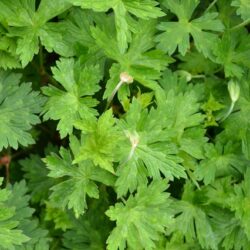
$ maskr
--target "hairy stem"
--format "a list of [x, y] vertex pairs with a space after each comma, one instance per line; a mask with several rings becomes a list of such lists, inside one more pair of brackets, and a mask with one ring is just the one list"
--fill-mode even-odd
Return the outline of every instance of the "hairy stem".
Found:
[[212, 7], [216, 4], [217, 0], [215, 0], [211, 3], [210, 4], [207, 8], [204, 13], [208, 12]]
[[205, 78], [205, 75], [192, 75], [192, 79], [197, 78], [195, 79], [201, 78]]
[[107, 104], [105, 109], [106, 111], [109, 107], [114, 97], [120, 88], [124, 83], [123, 81], [120, 81], [116, 86], [111, 95], [108, 99]]
[[125, 164], [129, 161], [130, 161], [133, 156], [135, 152], [135, 150], [137, 146], [138, 145], [134, 146], [134, 144], [131, 148], [131, 149], [127, 158], [122, 162], [120, 166], [126, 165]]
[[120, 197], [120, 198], [124, 204], [125, 206], [126, 202], [125, 199], [122, 197]]
[[44, 63], [43, 64], [44, 57], [43, 52], [43, 48], [40, 44], [39, 55], [39, 63], [41, 74], [45, 74]]
[[6, 183], [7, 185], [10, 181], [10, 177], [9, 168], [10, 164], [8, 162], [5, 166], [6, 174]]
[[228, 110], [226, 114], [222, 120], [221, 121], [221, 122], [227, 119], [230, 114], [232, 113], [235, 103], [236, 102], [231, 102], [230, 108]]
[[249, 24], [250, 24], [250, 18], [237, 25], [231, 28], [230, 30], [233, 31], [240, 29], [240, 28], [245, 26]]

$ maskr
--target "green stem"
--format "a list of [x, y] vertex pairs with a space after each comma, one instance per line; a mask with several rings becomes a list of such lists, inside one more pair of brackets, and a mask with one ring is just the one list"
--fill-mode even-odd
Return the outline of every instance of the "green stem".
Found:
[[212, 7], [216, 4], [217, 0], [215, 0], [211, 3], [210, 4], [207, 9], [206, 9], [204, 13], [208, 12]]
[[55, 80], [46, 70], [44, 66], [44, 57], [43, 48], [41, 44], [40, 46], [39, 53], [38, 57], [39, 55], [39, 67], [38, 71], [41, 76], [46, 76], [53, 85], [58, 86], [58, 84]]
[[7, 154], [10, 158], [9, 162], [5, 165], [6, 175], [6, 185], [10, 183], [10, 167], [11, 157], [12, 159], [11, 154], [11, 149], [12, 148], [8, 147], [7, 152]]
[[196, 180], [193, 173], [188, 169], [186, 169], [188, 175], [193, 182], [196, 186], [198, 190], [200, 190], [200, 186], [198, 182]]
[[223, 70], [223, 66], [220, 67], [213, 72], [213, 74], [215, 74]]
[[46, 72], [46, 75], [51, 83], [56, 86], [60, 86], [57, 82], [51, 75]]
[[29, 147], [27, 148], [26, 148], [19, 150], [16, 152], [11, 154], [11, 158], [12, 160], [17, 158], [21, 156], [27, 155], [28, 152], [29, 154], [32, 149], [33, 148]]
[[120, 198], [125, 205], [126, 203], [126, 202], [124, 198], [122, 197], [120, 197]]
[[124, 83], [123, 81], [120, 81], [116, 86], [111, 95], [108, 99], [107, 104], [105, 110], [106, 111], [109, 107], [114, 97], [120, 88]]
[[[40, 66], [39, 64], [39, 66], [34, 63], [34, 61], [32, 61], [31, 64], [35, 69], [38, 73], [39, 74], [41, 74], [41, 77], [43, 75], [47, 77], [50, 82], [51, 83], [56, 86], [60, 86], [59, 85], [53, 77], [45, 71], [45, 70], [43, 67], [44, 72], [43, 70], [43, 74], [40, 73], [42, 72]], [[40, 64], [40, 59], [39, 58], [39, 62]]]
[[236, 102], [231, 102], [231, 103], [230, 107], [228, 111], [224, 117], [221, 121], [222, 122], [227, 119], [230, 114], [232, 113], [235, 103]]
[[119, 166], [120, 167], [124, 166], [126, 163], [130, 161], [134, 154], [136, 149], [137, 145], [132, 145], [131, 149], [128, 156]]
[[44, 57], [43, 52], [43, 48], [40, 44], [39, 55], [39, 64], [41, 75], [45, 75], [46, 73], [45, 69], [44, 68]]
[[232, 31], [234, 31], [241, 28], [242, 27], [243, 27], [249, 24], [250, 22], [250, 18], [246, 20], [239, 24], [235, 26], [230, 29]]
[[10, 183], [10, 169], [9, 171], [10, 164], [9, 163], [5, 165], [6, 175], [6, 185]]
[[201, 78], [205, 78], [205, 75], [192, 75], [192, 80], [194, 78], [198, 78], [196, 79]]

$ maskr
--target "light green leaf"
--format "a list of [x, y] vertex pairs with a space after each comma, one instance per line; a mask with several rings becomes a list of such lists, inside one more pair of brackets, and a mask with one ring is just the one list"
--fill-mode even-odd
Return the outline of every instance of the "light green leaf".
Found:
[[100, 53], [91, 34], [90, 27], [95, 22], [99, 23], [101, 18], [100, 13], [95, 15], [92, 11], [85, 10], [74, 8], [70, 12], [66, 19], [63, 19], [57, 22], [52, 22], [46, 23], [43, 27], [39, 32], [41, 41], [44, 45], [48, 51], [54, 51], [60, 55], [66, 57], [79, 56], [83, 56], [85, 57], [90, 54], [94, 54], [91, 56], [98, 59], [93, 63], [99, 63], [102, 58], [103, 54], [99, 55]]
[[197, 75], [203, 73], [205, 73], [205, 75], [210, 75], [214, 73], [219, 66], [207, 58], [205, 58], [203, 54], [200, 53], [196, 50], [188, 52], [183, 56], [179, 55], [178, 58], [179, 60], [180, 58], [181, 62], [179, 62], [178, 67], [179, 69], [184, 70], [191, 73], [193, 75]]
[[250, 64], [248, 59], [250, 55], [250, 37], [246, 30], [238, 30], [240, 31], [229, 32], [225, 32], [222, 38], [222, 40], [217, 43], [213, 50], [216, 57], [214, 62], [221, 64], [224, 68], [226, 78], [227, 77], [236, 77], [241, 79], [243, 75], [246, 68], [250, 68]]
[[230, 195], [229, 205], [232, 211], [235, 211], [235, 215], [237, 219], [239, 219], [242, 226], [247, 236], [248, 240], [250, 240], [250, 222], [249, 224], [250, 218], [250, 209], [249, 211], [250, 203], [250, 191], [249, 193], [250, 187], [250, 172], [248, 168], [245, 174], [244, 179], [240, 184], [234, 186], [234, 193]]
[[62, 239], [65, 249], [72, 250], [72, 249], [77, 250], [106, 250], [106, 240], [110, 232], [113, 227], [113, 223], [111, 223], [105, 213], [108, 207], [108, 201], [106, 192], [102, 192], [100, 195], [100, 199], [96, 200], [92, 200], [91, 205], [91, 209], [88, 209], [84, 215], [77, 219], [70, 216], [71, 224], [71, 229], [67, 230], [64, 234]]
[[197, 159], [203, 159], [204, 157], [204, 152], [203, 148], [205, 144], [208, 140], [204, 135], [205, 134], [205, 130], [201, 128], [197, 127], [193, 127], [185, 130], [183, 135], [180, 141], [180, 149], [184, 151], [193, 157]]
[[[15, 207], [15, 214], [13, 219], [20, 222], [19, 223], [17, 228], [23, 232], [30, 240], [20, 245], [15, 246], [15, 250], [39, 249], [49, 250], [49, 244], [50, 240], [48, 236], [48, 231], [39, 226], [39, 221], [33, 217], [34, 209], [29, 207], [30, 196], [26, 194], [28, 190], [24, 181], [14, 184], [14, 186], [8, 186], [9, 190], [11, 190], [12, 194], [6, 204], [10, 207]], [[6, 245], [4, 249], [9, 250], [9, 249]]]
[[117, 170], [118, 178], [116, 183], [118, 196], [126, 195], [127, 191], [133, 192], [139, 184], [147, 183], [147, 177], [151, 177], [155, 180], [160, 179], [162, 174], [166, 177], [172, 179], [175, 177], [179, 178], [181, 177], [185, 178], [186, 176], [184, 169], [180, 164], [181, 159], [175, 155], [178, 153], [177, 147], [170, 141], [173, 135], [170, 131], [165, 130], [166, 126], [165, 121], [160, 110], [151, 109], [150, 111], [144, 110], [136, 99], [134, 99], [129, 110], [124, 118], [120, 120], [118, 124], [123, 132], [127, 137], [127, 141], [123, 147], [123, 156]]
[[0, 71], [0, 111], [1, 115], [0, 126], [0, 152], [3, 148], [7, 148], [9, 146], [17, 149], [19, 144], [26, 146], [30, 144], [35, 143], [29, 131], [33, 126], [41, 121], [37, 115], [41, 110], [41, 108], [44, 102], [44, 98], [41, 97], [38, 92], [32, 90], [30, 83], [25, 83], [19, 84], [21, 75], [8, 72]]
[[101, 75], [98, 66], [91, 66], [82, 68], [79, 63], [75, 63], [73, 59], [62, 59], [57, 62], [57, 67], [53, 67], [52, 70], [54, 77], [64, 88], [64, 91], [51, 85], [42, 89], [44, 94], [49, 97], [44, 109], [44, 119], [48, 119], [59, 120], [57, 128], [59, 131], [62, 138], [72, 133], [75, 122], [81, 118], [88, 119], [98, 114], [94, 108], [98, 102], [91, 96], [101, 88], [98, 84], [101, 78]]
[[[0, 245], [2, 249], [5, 249], [14, 250], [17, 245], [20, 245], [30, 240], [30, 238], [25, 235], [24, 235], [22, 231], [17, 229], [17, 225], [19, 224], [15, 217], [13, 218], [15, 214], [15, 207], [11, 206], [8, 206], [7, 202], [11, 195], [10, 191], [6, 189], [0, 189]], [[2, 179], [1, 177], [0, 182], [2, 185]]]
[[[51, 186], [55, 183], [53, 179], [47, 177], [48, 171], [46, 167], [46, 166], [39, 155], [35, 155], [31, 154], [28, 158], [24, 159], [19, 162], [22, 167], [22, 169], [25, 173], [24, 176], [28, 181], [27, 185], [32, 195], [31, 197], [32, 201], [38, 203], [38, 202], [42, 202], [46, 199], [48, 198], [49, 190]], [[51, 151], [52, 153], [52, 149], [50, 149]]]
[[250, 18], [250, 4], [249, 0], [233, 0], [231, 4], [233, 6], [237, 8], [237, 9], [236, 13], [241, 16], [243, 20], [249, 20]]
[[171, 207], [176, 215], [175, 223], [172, 228], [173, 232], [174, 231], [180, 232], [184, 236], [187, 243], [193, 243], [193, 241], [197, 239], [203, 249], [206, 248], [216, 250], [217, 248], [216, 236], [213, 231], [212, 224], [208, 216], [205, 211], [205, 207], [202, 206], [203, 200], [205, 200], [204, 193], [199, 193], [202, 191], [195, 191], [193, 186], [190, 182], [186, 182], [184, 192], [182, 196], [182, 200], [174, 202]]
[[80, 148], [75, 160], [76, 163], [86, 160], [91, 160], [94, 164], [94, 165], [104, 169], [114, 174], [113, 164], [116, 160], [118, 147], [120, 142], [123, 138], [121, 133], [117, 129], [115, 126], [115, 120], [113, 117], [112, 111], [108, 110], [96, 121], [94, 120], [88, 124], [87, 123], [88, 128], [86, 130], [86, 124], [84, 121], [80, 121], [76, 124], [77, 128], [81, 129], [83, 134], [82, 141]]
[[[76, 217], [78, 217], [85, 212], [87, 205], [86, 200], [87, 196], [98, 199], [99, 195], [98, 186], [94, 181], [102, 182], [108, 185], [113, 185], [113, 176], [107, 172], [101, 170], [94, 166], [92, 162], [88, 161], [83, 161], [77, 165], [73, 163], [73, 159], [70, 151], [62, 148], [60, 150], [60, 155], [53, 153], [45, 158], [44, 160], [49, 170], [48, 176], [57, 179], [63, 177], [65, 179], [55, 185], [51, 188], [52, 192], [50, 198], [53, 206], [57, 207], [73, 209]], [[70, 146], [74, 155], [76, 152], [76, 146], [78, 152], [80, 145], [75, 137], [71, 137], [70, 142], [71, 140]]]
[[[137, 27], [138, 29], [133, 36], [129, 48], [126, 53], [120, 53], [117, 40], [111, 35], [113, 34], [108, 34], [97, 27], [92, 28], [92, 32], [93, 36], [96, 40], [97, 45], [102, 48], [106, 56], [118, 62], [118, 64], [113, 64], [110, 70], [110, 79], [107, 84], [105, 93], [104, 94], [104, 99], [110, 96], [114, 88], [119, 82], [119, 76], [121, 72], [126, 72], [133, 77], [133, 79], [146, 87], [154, 90], [157, 89], [158, 85], [156, 81], [160, 78], [162, 72], [169, 63], [173, 62], [173, 60], [165, 55], [162, 51], [153, 49], [155, 44], [153, 40], [155, 32], [155, 21], [142, 21], [142, 20], [138, 22]], [[129, 93], [123, 90], [129, 86], [125, 86], [120, 89], [125, 93]], [[125, 94], [119, 99], [122, 99], [127, 96]]]
[[200, 17], [192, 20], [190, 20], [193, 13], [199, 2], [198, 0], [167, 0], [166, 5], [178, 18], [178, 22], [163, 22], [159, 24], [158, 29], [164, 32], [157, 36], [156, 41], [160, 42], [159, 43], [158, 47], [164, 51], [168, 52], [170, 55], [174, 53], [177, 47], [179, 51], [182, 55], [186, 54], [190, 47], [190, 35], [194, 39], [194, 43], [198, 51], [202, 53], [206, 57], [211, 56], [211, 50], [213, 47], [214, 43], [218, 41], [218, 36], [214, 32], [219, 32], [223, 31], [223, 25], [220, 20], [217, 19], [218, 13], [206, 13]]
[[17, 45], [15, 39], [7, 36], [8, 35], [7, 31], [3, 28], [2, 28], [0, 24], [0, 67], [1, 67], [6, 70], [6, 69], [19, 68], [21, 65], [19, 59], [17, 55], [16, 50]]
[[127, 1], [123, 0], [93, 0], [95, 1], [90, 0], [86, 1], [76, 0], [71, 0], [69, 1], [75, 5], [80, 6], [87, 9], [92, 9], [95, 11], [105, 12], [109, 10], [109, 9], [113, 9], [115, 16], [115, 23], [117, 32], [117, 36], [118, 46], [120, 53], [124, 53], [128, 47], [129, 38], [131, 36], [127, 19], [130, 17], [130, 13], [142, 19], [156, 18], [165, 15], [157, 6], [159, 2], [152, 0], [146, 0], [142, 1], [138, 0]]
[[[58, 0], [54, 1], [42, 0], [37, 10], [36, 9], [36, 0], [9, 0], [4, 0], [0, 2], [0, 12], [1, 20], [10, 27], [8, 36], [17, 38], [17, 47], [16, 52], [19, 56], [21, 61], [22, 67], [24, 67], [32, 60], [34, 55], [38, 53], [39, 49], [39, 36], [44, 34], [43, 32], [39, 33], [43, 28], [43, 27], [49, 20], [68, 9], [72, 5], [66, 0]], [[47, 40], [44, 37], [42, 40], [43, 41]], [[49, 43], [47, 42], [45, 45]]]
[[155, 242], [159, 240], [161, 233], [164, 233], [166, 227], [170, 226], [172, 221], [171, 216], [168, 212], [170, 201], [168, 198], [168, 193], [163, 192], [167, 187], [166, 181], [154, 181], [148, 186], [141, 186], [135, 196], [131, 195], [129, 197], [124, 203], [116, 203], [114, 207], [112, 205], [106, 213], [112, 221], [116, 221], [116, 226], [111, 233], [107, 240], [108, 245], [107, 250], [114, 250], [118, 249], [123, 250], [127, 248], [136, 250], [137, 249], [147, 249], [145, 250], [155, 249]]
[[177, 141], [180, 141], [185, 129], [195, 127], [201, 124], [204, 120], [204, 116], [199, 112], [200, 106], [197, 95], [194, 89], [183, 93], [183, 94], [179, 92], [175, 93], [174, 89], [172, 89], [165, 95], [164, 95], [158, 99], [158, 104], [161, 109], [162, 115], [166, 121], [166, 126], [171, 129], [176, 133], [176, 137]]
[[237, 150], [237, 145], [233, 145], [229, 140], [225, 146], [221, 142], [217, 142], [215, 145], [211, 144], [205, 144], [205, 153], [206, 159], [202, 160], [199, 166], [198, 165], [195, 171], [195, 174], [199, 180], [204, 180], [205, 185], [209, 184], [213, 182], [217, 176], [226, 176], [234, 173], [236, 168], [241, 173], [246, 163], [242, 155], [239, 155], [239, 152], [235, 151], [235, 147]]

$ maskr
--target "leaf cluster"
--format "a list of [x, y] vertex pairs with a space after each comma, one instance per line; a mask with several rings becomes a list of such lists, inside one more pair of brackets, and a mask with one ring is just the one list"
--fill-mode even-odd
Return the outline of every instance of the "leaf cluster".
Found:
[[180, 250], [250, 250], [250, 124], [249, 120], [250, 110], [250, 4], [248, 0], [62, 0], [0, 0], [0, 177], [0, 249], [15, 249], [126, 250]]

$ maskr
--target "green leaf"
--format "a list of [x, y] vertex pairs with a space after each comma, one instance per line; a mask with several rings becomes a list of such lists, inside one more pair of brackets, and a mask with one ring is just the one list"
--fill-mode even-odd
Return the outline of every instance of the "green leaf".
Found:
[[224, 68], [226, 78], [227, 77], [236, 77], [240, 79], [243, 76], [245, 67], [250, 68], [249, 60], [248, 59], [250, 55], [250, 44], [249, 46], [250, 37], [245, 30], [241, 30], [236, 32], [228, 32], [224, 33], [221, 41], [217, 43], [217, 44], [214, 48], [214, 53], [216, 57], [215, 62], [220, 63]]
[[225, 209], [221, 209], [220, 207], [211, 207], [208, 211], [208, 213], [211, 219], [212, 225], [221, 247], [226, 250], [230, 250], [233, 249], [238, 250], [245, 249], [249, 249], [249, 241], [248, 241], [243, 229], [240, 224], [240, 221], [236, 218], [234, 216], [232, 212]]
[[174, 53], [177, 47], [179, 51], [182, 55], [186, 54], [190, 47], [190, 34], [192, 37], [197, 50], [202, 53], [206, 57], [211, 56], [211, 50], [213, 46], [218, 40], [218, 36], [213, 32], [219, 32], [223, 31], [223, 25], [220, 20], [217, 19], [218, 13], [206, 13], [200, 17], [195, 19], [191, 20], [193, 13], [200, 2], [197, 0], [169, 0], [165, 3], [168, 9], [178, 17], [178, 22], [163, 22], [158, 25], [158, 29], [164, 32], [157, 36], [156, 41], [160, 42], [159, 43], [158, 47], [164, 51], [168, 52], [170, 55]]
[[243, 20], [248, 20], [250, 17], [250, 2], [247, 0], [233, 0], [231, 4], [233, 6], [237, 8], [237, 9], [236, 13], [241, 16]]
[[71, 7], [71, 4], [66, 0], [56, 0], [52, 1], [48, 0], [42, 0], [40, 3], [38, 9], [37, 7], [37, 12], [39, 23], [44, 23], [50, 20], [59, 15]]
[[171, 217], [168, 212], [170, 202], [168, 193], [164, 192], [167, 187], [166, 181], [154, 181], [148, 186], [141, 186], [135, 196], [131, 195], [125, 203], [116, 203], [115, 206], [111, 206], [106, 213], [109, 218], [113, 221], [116, 221], [116, 226], [111, 233], [107, 240], [108, 245], [107, 250], [113, 250], [119, 249], [123, 250], [128, 248], [131, 249], [155, 249], [155, 242], [159, 240], [161, 234], [165, 232], [165, 228], [169, 226], [172, 222]]
[[131, 14], [142, 19], [156, 18], [165, 15], [157, 6], [158, 5], [157, 1], [151, 0], [142, 1], [138, 0], [127, 1], [121, 0], [102, 0], [104, 1], [97, 0], [93, 0], [95, 1], [90, 0], [82, 2], [81, 0], [69, 0], [75, 5], [80, 6], [87, 9], [92, 9], [95, 11], [107, 12], [109, 9], [113, 9], [115, 16], [115, 24], [117, 32], [117, 39], [119, 51], [122, 53], [124, 53], [128, 47], [129, 37], [130, 39], [130, 32], [129, 28], [128, 19]]
[[168, 178], [173, 179], [173, 177], [181, 178], [187, 178], [184, 169], [180, 164], [181, 159], [175, 155], [178, 153], [177, 147], [171, 142], [171, 132], [165, 130], [165, 124], [161, 111], [152, 109], [148, 112], [145, 108], [144, 111], [138, 101], [134, 98], [129, 110], [124, 118], [120, 120], [118, 124], [123, 132], [127, 137], [127, 141], [123, 147], [123, 157], [117, 170], [118, 178], [116, 183], [118, 196], [126, 195], [127, 191], [133, 192], [139, 184], [147, 183], [147, 177], [150, 177], [156, 180], [161, 178], [161, 174]]
[[46, 210], [45, 221], [53, 221], [55, 225], [55, 229], [62, 229], [60, 230], [65, 231], [68, 229], [72, 228], [72, 222], [68, 212], [61, 209], [62, 208], [55, 207], [48, 201], [45, 202], [46, 206]]
[[48, 175], [48, 171], [46, 167], [46, 166], [39, 155], [35, 155], [31, 154], [28, 158], [24, 159], [19, 162], [22, 167], [22, 169], [25, 173], [24, 176], [28, 181], [27, 185], [32, 195], [31, 197], [32, 201], [37, 203], [42, 202], [46, 199], [48, 198], [49, 193], [49, 189], [53, 186], [54, 182], [53, 178], [48, 178], [47, 173]]
[[172, 237], [171, 236], [171, 240], [167, 242], [165, 248], [162, 249], [164, 250], [168, 249], [169, 250], [180, 250], [178, 249], [187, 250], [202, 250], [199, 244], [199, 243], [194, 240], [194, 242], [189, 242], [188, 244], [180, 233], [174, 233]]
[[249, 72], [247, 72], [244, 78], [241, 79], [240, 84], [241, 94], [240, 92], [240, 97], [237, 103], [236, 104], [236, 108], [240, 111], [236, 112], [233, 112], [225, 121], [223, 125], [225, 129], [224, 133], [225, 133], [226, 138], [230, 139], [239, 140], [243, 142], [243, 143], [247, 143], [246, 142], [245, 140], [247, 135], [249, 126], [249, 121], [248, 117], [250, 113], [250, 87], [249, 82], [250, 76]]
[[[105, 171], [102, 171], [96, 167], [89, 161], [83, 161], [77, 165], [73, 163], [72, 155], [71, 155], [70, 151], [62, 148], [60, 150], [60, 155], [53, 153], [45, 158], [44, 160], [49, 170], [48, 176], [56, 179], [60, 178], [62, 180], [51, 188], [52, 192], [50, 196], [51, 201], [53, 206], [63, 208], [68, 207], [69, 209], [73, 209], [76, 216], [77, 217], [84, 213], [87, 207], [86, 197], [88, 196], [97, 199], [99, 196], [98, 186], [94, 181], [102, 182], [108, 185], [113, 185], [113, 176], [109, 175], [109, 173]], [[71, 141], [70, 146], [73, 152], [74, 156], [78, 150], [79, 151], [80, 144], [75, 137], [71, 137]]]
[[[0, 189], [0, 245], [2, 249], [8, 249], [12, 250], [16, 249], [17, 245], [20, 245], [30, 240], [30, 238], [25, 235], [20, 229], [16, 229], [19, 223], [14, 216], [15, 216], [15, 207], [8, 205], [8, 199], [10, 199], [11, 195], [11, 191], [6, 189]], [[2, 179], [1, 177], [0, 182], [2, 185]]]
[[161, 93], [162, 97], [158, 98], [158, 104], [161, 109], [162, 113], [162, 117], [166, 120], [168, 129], [171, 129], [175, 134], [177, 141], [180, 141], [185, 129], [195, 127], [200, 125], [204, 121], [204, 117], [199, 111], [200, 105], [197, 94], [193, 89], [189, 91], [182, 93], [178, 92], [178, 95], [172, 88], [167, 94]]
[[[15, 246], [15, 250], [40, 249], [49, 250], [49, 243], [50, 239], [48, 237], [48, 231], [40, 227], [38, 220], [33, 218], [32, 215], [34, 213], [34, 209], [29, 207], [30, 196], [26, 194], [28, 190], [24, 181], [19, 182], [21, 183], [17, 183], [13, 186], [8, 186], [12, 193], [12, 194], [7, 203], [9, 207], [15, 207], [15, 214], [13, 219], [20, 222], [19, 223], [17, 228], [22, 231], [25, 235], [29, 237], [30, 240], [26, 242], [21, 245]], [[11, 249], [7, 247], [6, 249]]]
[[[61, 148], [60, 153], [63, 158], [58, 158], [60, 157], [54, 154], [47, 157], [45, 162], [50, 170], [49, 176], [55, 178], [66, 176], [68, 177], [66, 180], [52, 187], [53, 194], [50, 197], [53, 202], [53, 204], [63, 208], [67, 206], [69, 209], [73, 208], [76, 216], [79, 217], [80, 214], [84, 213], [84, 211], [87, 207], [86, 200], [87, 193], [90, 197], [99, 198], [97, 186], [93, 182], [89, 181], [89, 179], [85, 174], [85, 173], [76, 167], [72, 169], [72, 161], [70, 158], [69, 152]], [[57, 167], [60, 166], [60, 169]]]
[[[137, 29], [135, 33], [132, 38], [129, 48], [125, 53], [120, 53], [118, 47], [118, 42], [112, 35], [107, 32], [105, 32], [97, 27], [90, 29], [92, 30], [92, 34], [95, 39], [98, 46], [103, 49], [106, 56], [118, 62], [118, 64], [113, 64], [110, 70], [110, 79], [107, 84], [105, 93], [104, 94], [104, 99], [110, 96], [113, 90], [120, 80], [119, 77], [121, 72], [126, 72], [133, 77], [133, 79], [148, 88], [157, 89], [158, 85], [156, 81], [160, 78], [162, 72], [169, 63], [173, 62], [173, 60], [165, 55], [162, 51], [153, 49], [155, 44], [153, 40], [155, 32], [155, 21], [139, 21], [137, 25]], [[128, 86], [123, 86], [121, 89], [122, 92], [124, 88], [128, 88]]]
[[193, 243], [194, 240], [197, 239], [203, 249], [212, 249], [217, 250], [216, 236], [213, 230], [211, 223], [208, 216], [205, 211], [204, 207], [202, 207], [203, 203], [203, 199], [205, 201], [204, 193], [200, 191], [195, 191], [193, 186], [190, 182], [186, 182], [184, 192], [182, 196], [182, 200], [174, 202], [171, 207], [176, 215], [175, 223], [171, 230], [181, 232], [185, 238], [187, 243]]
[[2, 28], [0, 24], [0, 67], [1, 67], [6, 70], [6, 69], [19, 68], [21, 65], [19, 61], [19, 59], [16, 53], [16, 49], [17, 45], [15, 39], [11, 38], [7, 36], [7, 31], [3, 28]]
[[[201, 73], [205, 73], [205, 75], [210, 75], [214, 73], [218, 67], [215, 63], [204, 57], [204, 55], [200, 53], [196, 50], [192, 51], [190, 51], [185, 54], [185, 55], [186, 56], [178, 55], [178, 59], [182, 60], [179, 62], [178, 67], [179, 69], [184, 70], [191, 73], [192, 75], [196, 75]], [[205, 77], [204, 74], [203, 77]]]
[[89, 54], [93, 54], [96, 59], [94, 63], [100, 63], [101, 58], [102, 54], [98, 56], [100, 53], [91, 34], [90, 27], [95, 22], [99, 24], [100, 20], [100, 16], [94, 15], [93, 12], [76, 8], [73, 8], [67, 18], [54, 22], [47, 23], [45, 28], [41, 31], [43, 34], [40, 38], [43, 44], [46, 44], [46, 47], [49, 47], [54, 51], [60, 55], [66, 57], [77, 56], [81, 56], [85, 57]]
[[[248, 32], [250, 23], [249, 0], [53, 0], [0, 0], [0, 67], [14, 72], [0, 71], [0, 174], [7, 179], [0, 178], [0, 233], [0, 250], [6, 250], [105, 250], [250, 250], [250, 160], [250, 41]], [[40, 115], [44, 118], [44, 123], [40, 124]], [[45, 96], [39, 95], [40, 88]]]
[[[38, 37], [36, 33], [30, 29], [26, 28], [25, 32], [26, 34], [21, 37], [17, 42], [17, 47], [16, 51], [19, 56], [22, 64], [22, 67], [24, 67], [32, 60], [34, 55], [38, 54], [39, 50], [39, 41]], [[14, 34], [17, 36], [20, 34]]]
[[204, 189], [205, 190], [208, 203], [208, 204], [212, 204], [222, 208], [229, 208], [228, 199], [230, 195], [233, 191], [233, 187], [232, 185], [233, 181], [231, 176], [228, 176], [220, 178], [215, 179], [215, 180], [211, 185], [207, 185]]
[[248, 129], [242, 139], [242, 151], [244, 155], [247, 160], [250, 160], [250, 129]]
[[62, 138], [72, 133], [75, 122], [80, 118], [89, 119], [97, 115], [97, 111], [93, 108], [99, 103], [91, 96], [101, 88], [98, 84], [101, 78], [101, 75], [98, 66], [90, 66], [82, 68], [79, 63], [75, 63], [73, 59], [62, 59], [57, 62], [57, 67], [52, 67], [52, 71], [55, 79], [61, 84], [64, 90], [58, 88], [51, 85], [42, 89], [44, 94], [49, 97], [44, 109], [44, 120], [48, 119], [59, 120], [57, 128], [59, 131]]
[[203, 159], [204, 157], [204, 152], [203, 148], [208, 139], [205, 136], [205, 130], [201, 128], [197, 127], [193, 127], [195, 128], [189, 128], [185, 130], [183, 135], [180, 141], [180, 149], [184, 151], [193, 157], [197, 159]]
[[116, 155], [118, 154], [117, 149], [119, 146], [119, 142], [123, 139], [122, 135], [115, 126], [116, 121], [113, 117], [112, 111], [108, 110], [100, 116], [99, 120], [93, 120], [86, 124], [86, 121], [80, 121], [76, 124], [77, 128], [81, 129], [83, 134], [82, 139], [82, 143], [79, 151], [74, 162], [76, 163], [81, 162], [85, 160], [91, 160], [95, 166], [99, 166], [99, 167], [108, 171], [114, 174], [113, 164], [116, 160]]
[[77, 220], [71, 216], [70, 218], [72, 226], [71, 229], [66, 231], [63, 236], [63, 245], [66, 249], [73, 250], [71, 249], [78, 250], [106, 250], [106, 240], [114, 224], [110, 222], [108, 218], [105, 214], [105, 212], [108, 207], [108, 196], [106, 192], [102, 192], [99, 200], [92, 200], [91, 204], [91, 208], [82, 216]]
[[12, 186], [10, 185], [5, 189], [0, 189], [0, 208], [1, 212], [0, 221], [0, 243], [1, 249], [5, 250], [13, 250], [38, 249], [42, 249], [46, 250], [49, 249], [49, 238], [47, 237], [48, 231], [39, 227], [38, 222], [32, 216], [34, 209], [29, 207], [29, 203], [30, 197], [27, 193], [27, 188], [24, 181], [19, 182]]
[[[34, 55], [38, 53], [39, 49], [39, 37], [44, 35], [43, 29], [47, 21], [68, 9], [72, 5], [66, 0], [57, 0], [52, 2], [47, 0], [42, 0], [36, 12], [36, 0], [26, 0], [24, 1], [20, 0], [14, 1], [16, 0], [3, 0], [0, 4], [0, 12], [1, 20], [9, 26], [9, 36], [17, 38], [17, 45], [16, 52], [19, 56], [23, 67], [27, 65], [32, 59]], [[42, 38], [42, 42], [47, 40], [46, 38]], [[45, 47], [47, 43], [45, 42]]]
[[249, 193], [250, 187], [250, 172], [248, 168], [247, 170], [244, 177], [244, 181], [234, 187], [234, 193], [230, 195], [230, 199], [229, 204], [232, 211], [235, 211], [235, 215], [237, 219], [239, 219], [242, 226], [249, 241], [250, 239], [250, 222], [249, 224], [250, 214], [249, 210], [250, 204], [250, 191]]
[[212, 113], [218, 111], [224, 108], [224, 105], [223, 105], [215, 99], [213, 95], [210, 92], [210, 95], [208, 101], [202, 105], [202, 110], [206, 112], [206, 117], [205, 126], [218, 126], [215, 115]]
[[242, 172], [246, 163], [242, 155], [237, 152], [237, 143], [235, 146], [232, 142], [228, 141], [226, 145], [222, 145], [225, 143], [217, 142], [215, 145], [210, 143], [205, 145], [205, 153], [206, 159], [202, 160], [199, 166], [195, 169], [195, 174], [199, 180], [204, 180], [205, 185], [212, 183], [216, 177], [221, 176], [226, 176], [232, 174], [237, 170]]
[[25, 83], [19, 84], [21, 75], [8, 72], [0, 71], [0, 111], [1, 115], [0, 126], [0, 151], [4, 148], [11, 147], [17, 149], [19, 144], [26, 146], [35, 142], [29, 132], [33, 125], [37, 124], [41, 121], [37, 115], [41, 110], [41, 108], [44, 102], [44, 98], [41, 97], [38, 92], [32, 90], [30, 83]]

